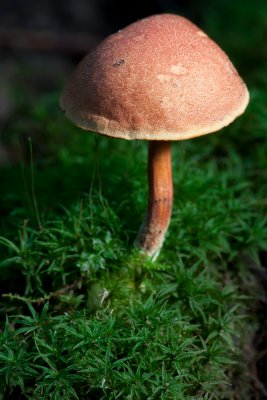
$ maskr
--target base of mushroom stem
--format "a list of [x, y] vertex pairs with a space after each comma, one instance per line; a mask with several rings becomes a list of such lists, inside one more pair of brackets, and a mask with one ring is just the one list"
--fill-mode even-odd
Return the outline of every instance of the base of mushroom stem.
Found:
[[144, 232], [144, 227], [142, 226], [138, 235], [134, 243], [134, 245], [140, 253], [146, 255], [150, 260], [154, 262], [156, 260], [160, 253], [165, 237], [166, 230], [162, 235], [157, 236], [157, 241], [153, 243], [151, 243], [150, 236], [153, 237], [155, 236]]
[[153, 262], [156, 261], [157, 258], [160, 253], [160, 250], [162, 249], [158, 249], [158, 251], [152, 254], [147, 252], [146, 250], [141, 248], [137, 246], [136, 247], [140, 254], [144, 255], [145, 256], [150, 260]]

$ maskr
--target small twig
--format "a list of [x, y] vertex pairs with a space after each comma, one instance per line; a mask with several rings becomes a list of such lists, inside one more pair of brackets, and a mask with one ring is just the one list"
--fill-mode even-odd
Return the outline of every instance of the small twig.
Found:
[[109, 296], [110, 293], [105, 287], [102, 292], [103, 293], [100, 293], [101, 298], [100, 301], [100, 302], [101, 307], [103, 303], [108, 296]]
[[80, 288], [83, 281], [83, 277], [80, 277], [79, 279], [68, 285], [54, 292], [51, 292], [47, 295], [36, 299], [30, 298], [16, 294], [8, 293], [2, 294], [2, 297], [8, 298], [12, 300], [16, 300], [21, 301], [28, 303], [34, 304], [38, 304], [38, 305], [50, 300], [52, 298], [57, 298], [62, 295], [71, 290], [76, 288]]
[[26, 303], [37, 304], [41, 304], [50, 299], [50, 294], [46, 296], [40, 298], [34, 299], [23, 296], [17, 294], [9, 293], [6, 293], [2, 294], [2, 297], [11, 299], [12, 300], [22, 301]]

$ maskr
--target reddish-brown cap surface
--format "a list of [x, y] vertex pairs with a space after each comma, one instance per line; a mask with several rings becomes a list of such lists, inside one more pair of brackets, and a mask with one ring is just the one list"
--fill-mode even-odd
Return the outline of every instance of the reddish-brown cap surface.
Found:
[[247, 88], [227, 56], [203, 31], [186, 19], [177, 15], [161, 14], [143, 19], [108, 37], [82, 60], [65, 86], [61, 100], [61, 105], [67, 116], [79, 127], [101, 133], [109, 136], [127, 139], [165, 140], [182, 140], [216, 131], [229, 124], [246, 109], [249, 98]]

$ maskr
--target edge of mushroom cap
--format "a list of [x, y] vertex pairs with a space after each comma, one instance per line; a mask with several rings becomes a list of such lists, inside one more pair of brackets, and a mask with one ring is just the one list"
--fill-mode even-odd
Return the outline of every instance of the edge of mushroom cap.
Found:
[[158, 129], [154, 129], [149, 132], [123, 130], [119, 122], [113, 120], [109, 120], [102, 116], [94, 115], [90, 115], [90, 120], [84, 119], [70, 112], [64, 110], [63, 100], [61, 95], [60, 105], [66, 116], [77, 126], [83, 129], [101, 134], [109, 137], [118, 138], [129, 140], [172, 140], [176, 141], [189, 139], [202, 136], [207, 134], [216, 132], [229, 125], [239, 116], [243, 114], [249, 102], [249, 92], [244, 82], [244, 95], [239, 107], [230, 114], [228, 114], [221, 120], [209, 125], [179, 132], [168, 132], [162, 127]]

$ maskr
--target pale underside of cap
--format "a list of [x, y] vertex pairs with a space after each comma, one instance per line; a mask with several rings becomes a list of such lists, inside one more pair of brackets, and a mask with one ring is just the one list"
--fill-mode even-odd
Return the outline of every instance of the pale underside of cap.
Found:
[[68, 118], [81, 128], [117, 138], [155, 140], [183, 140], [218, 131], [244, 112], [249, 100], [248, 90], [227, 55], [203, 31], [186, 19], [176, 15], [162, 14], [149, 17], [132, 24], [107, 38], [81, 61], [65, 86], [61, 99], [61, 106]]

